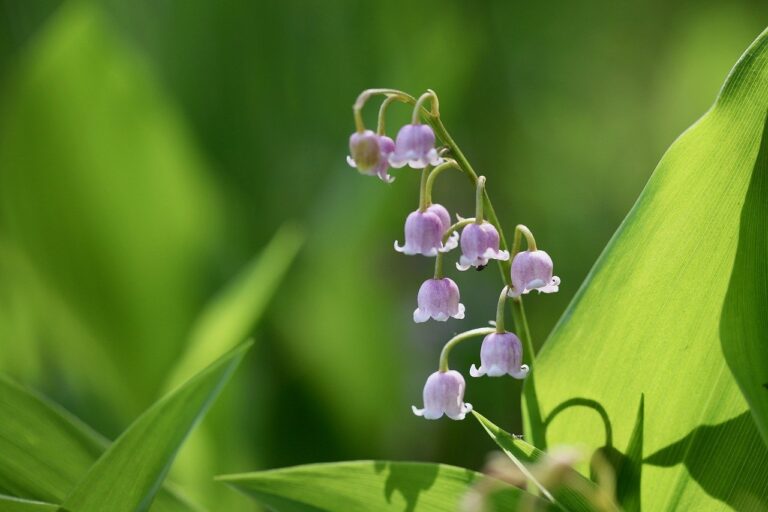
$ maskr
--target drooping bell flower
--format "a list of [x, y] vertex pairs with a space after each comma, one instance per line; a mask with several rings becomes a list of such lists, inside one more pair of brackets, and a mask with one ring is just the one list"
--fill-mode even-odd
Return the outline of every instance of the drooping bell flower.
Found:
[[492, 377], [502, 376], [507, 374], [517, 379], [525, 378], [529, 370], [528, 365], [522, 365], [522, 345], [519, 339], [515, 334], [508, 332], [502, 333], [492, 333], [486, 336], [482, 343], [480, 354], [481, 363], [479, 369], [473, 364], [470, 369], [470, 375], [475, 378], [485, 375]]
[[361, 132], [356, 132], [351, 135], [349, 143], [350, 150], [350, 154], [347, 158], [348, 165], [358, 169], [362, 173], [367, 174], [371, 174], [379, 163], [381, 156], [381, 150], [378, 136], [372, 130], [365, 130]]
[[505, 261], [509, 259], [509, 252], [499, 250], [499, 235], [495, 227], [488, 222], [484, 221], [481, 224], [473, 223], [468, 225], [463, 229], [460, 241], [462, 252], [459, 261], [456, 266], [460, 270], [464, 271], [471, 267], [475, 267], [479, 269], [487, 265], [490, 259], [502, 260]]
[[[393, 182], [395, 178], [389, 175], [388, 171], [389, 167], [389, 157], [394, 150], [395, 146], [393, 141], [390, 137], [376, 135], [369, 130], [364, 131], [366, 132], [353, 134], [350, 138], [350, 152], [353, 154], [347, 157], [347, 161], [350, 166], [357, 169], [362, 174], [374, 176], [378, 176], [381, 180], [387, 183]], [[378, 158], [373, 158], [374, 150], [378, 151]]]
[[425, 322], [431, 318], [440, 321], [445, 321], [450, 317], [458, 319], [464, 319], [465, 309], [464, 305], [460, 303], [460, 294], [459, 289], [455, 282], [449, 278], [442, 278], [440, 279], [428, 279], [421, 286], [418, 293], [417, 300], [418, 306], [413, 315], [414, 322], [419, 323]]
[[532, 290], [536, 290], [542, 293], [553, 293], [559, 291], [560, 278], [553, 275], [553, 263], [551, 257], [544, 251], [537, 250], [533, 251], [522, 251], [515, 255], [511, 267], [512, 288], [510, 292], [510, 297], [516, 297], [522, 294], [526, 294]]
[[443, 236], [447, 228], [446, 223], [450, 222], [449, 217], [445, 208], [434, 203], [425, 211], [414, 211], [408, 215], [405, 225], [405, 244], [401, 246], [396, 240], [394, 246], [396, 251], [409, 255], [420, 254], [426, 256], [436, 256], [438, 252], [447, 252], [458, 246], [458, 233], [454, 232], [444, 245], [442, 241]]
[[435, 147], [435, 136], [431, 127], [423, 124], [410, 124], [402, 127], [398, 133], [396, 139], [394, 152], [390, 155], [389, 160], [391, 167], [400, 168], [407, 164], [412, 168], [423, 168], [429, 165], [438, 165], [442, 160], [439, 156]]
[[472, 409], [472, 405], [464, 402], [465, 381], [462, 375], [453, 369], [444, 372], [438, 371], [430, 375], [426, 382], [423, 392], [424, 409], [419, 409], [412, 405], [413, 414], [432, 420], [437, 419], [445, 415], [454, 420], [463, 420]]

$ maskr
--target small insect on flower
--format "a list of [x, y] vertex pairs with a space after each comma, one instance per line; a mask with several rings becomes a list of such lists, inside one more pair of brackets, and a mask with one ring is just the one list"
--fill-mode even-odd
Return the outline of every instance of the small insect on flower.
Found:
[[445, 321], [450, 317], [458, 319], [464, 319], [465, 309], [464, 305], [460, 303], [460, 294], [459, 289], [455, 282], [449, 278], [442, 278], [440, 279], [428, 279], [420, 287], [417, 298], [418, 306], [413, 315], [414, 322], [419, 323], [425, 322], [431, 318], [440, 321]]
[[409, 255], [419, 254], [432, 257], [436, 256], [438, 252], [448, 252], [458, 246], [458, 233], [454, 232], [444, 245], [442, 240], [446, 230], [450, 225], [450, 218], [446, 209], [440, 205], [434, 203], [424, 211], [416, 210], [408, 215], [405, 225], [405, 244], [401, 246], [396, 240], [394, 246], [396, 251]]
[[554, 293], [559, 290], [560, 278], [553, 275], [553, 263], [551, 258], [545, 251], [539, 250], [532, 251], [521, 251], [514, 258], [511, 267], [511, 277], [513, 286], [510, 292], [510, 297], [517, 297], [522, 294], [526, 294], [533, 290], [543, 293]]
[[438, 371], [430, 375], [426, 382], [423, 392], [424, 409], [419, 409], [412, 405], [413, 414], [432, 420], [437, 419], [445, 415], [454, 420], [463, 420], [472, 409], [472, 405], [464, 402], [465, 380], [459, 372], [453, 370], [449, 370], [444, 372]]
[[518, 337], [509, 331], [502, 333], [492, 333], [486, 336], [483, 340], [480, 353], [481, 365], [477, 369], [473, 363], [470, 369], [470, 376], [475, 377], [480, 377], [484, 375], [491, 377], [503, 376], [508, 374], [517, 379], [524, 379], [529, 371], [528, 365], [522, 365], [522, 344]]
[[479, 270], [486, 266], [489, 260], [493, 259], [505, 261], [509, 259], [509, 251], [500, 251], [499, 246], [500, 242], [498, 232], [494, 226], [488, 222], [474, 223], [467, 225], [462, 232], [460, 242], [462, 252], [459, 261], [456, 265], [459, 270], [463, 271], [475, 266]]
[[412, 168], [420, 169], [430, 165], [437, 165], [442, 162], [435, 147], [435, 134], [430, 126], [422, 124], [410, 124], [402, 127], [398, 133], [396, 139], [394, 152], [390, 155], [389, 160], [391, 167], [400, 168], [407, 164]]
[[395, 147], [394, 143], [390, 137], [377, 135], [370, 130], [365, 130], [363, 133], [354, 132], [350, 138], [350, 151], [351, 155], [347, 157], [347, 162], [352, 168], [357, 168], [360, 173], [366, 175], [377, 176], [383, 181], [390, 183], [396, 179], [388, 174], [389, 164], [388, 160]]

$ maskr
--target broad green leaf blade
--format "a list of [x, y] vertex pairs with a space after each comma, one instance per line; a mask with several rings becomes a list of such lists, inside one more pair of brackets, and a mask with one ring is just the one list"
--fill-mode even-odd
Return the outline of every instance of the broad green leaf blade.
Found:
[[611, 447], [606, 447], [604, 452], [615, 471], [617, 484], [616, 489], [617, 499], [624, 512], [638, 512], [642, 510], [641, 503], [642, 459], [643, 443], [644, 415], [644, 396], [641, 395], [636, 422], [626, 450], [624, 454]]
[[251, 343], [247, 343], [225, 355], [178, 389], [155, 404], [137, 419], [110, 447], [92, 467], [65, 501], [63, 507], [81, 512], [95, 512], [109, 510], [113, 512], [143, 511], [148, 509], [170, 466], [177, 451], [190, 431], [206, 412], [241, 360]]
[[[544, 452], [501, 429], [479, 413], [473, 410], [473, 414], [496, 444], [516, 463], [524, 466], [521, 470], [528, 474], [529, 478], [533, 478], [529, 471], [531, 465], [547, 455]], [[561, 509], [573, 512], [593, 512], [597, 509], [581, 494], [576, 490], [564, 487], [554, 489], [546, 489]], [[572, 477], [580, 479], [581, 485], [591, 489], [596, 489], [595, 483], [574, 471]], [[537, 482], [537, 487], [542, 485]]]
[[545, 438], [549, 444], [577, 444], [596, 449], [606, 444], [607, 430], [616, 446], [627, 446], [636, 422], [636, 404], [644, 393], [643, 456], [663, 454], [645, 461], [642, 471], [641, 498], [644, 510], [765, 510], [768, 506], [768, 453], [751, 419], [746, 403], [723, 357], [720, 335], [721, 311], [733, 268], [741, 214], [758, 153], [768, 102], [768, 32], [764, 32], [750, 47], [729, 76], [714, 106], [674, 143], [662, 159], [641, 196], [598, 261], [544, 347], [535, 366], [538, 401], [545, 415], [572, 400], [587, 399], [599, 405], [605, 416], [588, 407], [566, 407], [548, 422]]
[[60, 506], [55, 504], [12, 497], [10, 496], [0, 495], [0, 509], [3, 512], [55, 512], [60, 510]]
[[738, 245], [730, 282], [723, 307], [720, 325], [720, 334], [723, 352], [730, 368], [750, 406], [751, 411], [766, 444], [768, 444], [768, 117], [767, 115], [761, 145], [741, 213], [738, 235]]
[[[347, 462], [306, 465], [267, 471], [219, 476], [217, 480], [228, 484], [253, 497], [262, 504], [278, 512], [347, 512], [361, 510], [368, 512], [441, 512], [457, 510], [460, 503], [473, 484], [484, 478], [481, 474], [466, 469], [440, 464], [380, 461], [355, 461]], [[521, 490], [498, 482], [502, 492], [493, 493], [490, 510], [516, 510], [524, 500], [537, 510], [550, 510], [548, 504]]]
[[[107, 448], [110, 442], [58, 405], [0, 375], [0, 459], [0, 492], [32, 499], [58, 503], [62, 502]], [[174, 493], [164, 488], [152, 508], [156, 512], [188, 512], [200, 509]]]

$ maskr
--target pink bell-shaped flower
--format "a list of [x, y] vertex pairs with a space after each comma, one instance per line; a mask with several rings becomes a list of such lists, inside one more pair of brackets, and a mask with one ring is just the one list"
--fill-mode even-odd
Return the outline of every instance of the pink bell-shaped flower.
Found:
[[510, 297], [517, 297], [532, 290], [536, 290], [542, 293], [554, 293], [559, 290], [560, 278], [553, 275], [553, 263], [551, 258], [545, 251], [539, 250], [533, 251], [522, 251], [516, 254], [511, 265], [511, 270], [512, 288], [510, 292]]
[[444, 245], [441, 241], [447, 228], [446, 223], [450, 222], [449, 217], [445, 208], [434, 203], [425, 211], [414, 211], [408, 215], [405, 225], [405, 244], [401, 246], [396, 240], [394, 246], [396, 251], [409, 255], [420, 254], [426, 256], [436, 256], [438, 252], [447, 252], [458, 246], [458, 233], [454, 232]]
[[490, 259], [502, 260], [505, 261], [509, 259], [509, 251], [500, 251], [499, 246], [500, 242], [498, 232], [494, 226], [488, 222], [468, 224], [462, 231], [460, 242], [462, 253], [456, 266], [460, 270], [464, 271], [471, 267], [475, 267], [479, 269], [487, 265]]
[[442, 160], [439, 156], [435, 147], [435, 136], [431, 127], [423, 124], [410, 124], [402, 127], [398, 133], [396, 139], [394, 152], [390, 155], [389, 160], [392, 167], [399, 168], [408, 165], [412, 168], [423, 168], [429, 165], [438, 165]]
[[426, 382], [423, 392], [424, 409], [419, 409], [412, 405], [413, 414], [432, 420], [437, 419], [445, 415], [454, 420], [463, 420], [472, 409], [472, 405], [464, 402], [465, 380], [459, 372], [453, 370], [449, 370], [444, 372], [438, 371], [430, 375]]
[[420, 287], [417, 298], [418, 306], [413, 315], [414, 322], [419, 323], [425, 322], [431, 318], [440, 321], [445, 321], [450, 317], [458, 319], [464, 319], [465, 309], [464, 305], [460, 303], [460, 294], [459, 289], [455, 282], [449, 278], [442, 278], [440, 279], [428, 279]]
[[483, 340], [480, 353], [481, 365], [477, 369], [473, 363], [470, 369], [470, 374], [473, 378], [485, 375], [492, 377], [502, 376], [507, 374], [517, 379], [523, 379], [528, 373], [529, 369], [527, 365], [522, 365], [522, 345], [519, 339], [515, 334], [509, 332], [493, 333], [486, 336]]

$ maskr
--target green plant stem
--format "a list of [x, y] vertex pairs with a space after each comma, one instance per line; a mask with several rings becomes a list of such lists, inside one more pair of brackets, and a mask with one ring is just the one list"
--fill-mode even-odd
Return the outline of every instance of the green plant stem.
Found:
[[439, 372], [445, 372], [449, 370], [448, 361], [449, 354], [453, 347], [459, 343], [473, 337], [488, 335], [494, 332], [494, 328], [476, 328], [459, 334], [448, 341], [444, 346], [441, 352], [439, 366]]
[[508, 293], [509, 288], [505, 285], [501, 291], [497, 305], [496, 322], [496, 333], [505, 333], [505, 320], [504, 309]]
[[[523, 393], [528, 414], [528, 431], [531, 443], [542, 451], [546, 449], [545, 426], [537, 397], [535, 385], [536, 372], [530, 371], [523, 385]], [[521, 296], [510, 301], [513, 320], [517, 334], [521, 340], [524, 348], [523, 361], [532, 371], [535, 358], [535, 353]]]
[[432, 193], [433, 185], [438, 175], [444, 171], [448, 169], [454, 168], [460, 171], [462, 170], [456, 161], [452, 159], [446, 159], [446, 161], [439, 165], [435, 167], [429, 175], [426, 185], [426, 195], [428, 204], [432, 205]]
[[[543, 422], [536, 392], [534, 367], [535, 353], [530, 335], [521, 296], [511, 302], [512, 315], [515, 329], [524, 345], [524, 359], [531, 370], [523, 386], [523, 393], [528, 417], [529, 433], [533, 444], [542, 450], [546, 448]], [[427, 114], [429, 122], [436, 134], [450, 150], [452, 155], [475, 187], [477, 186], [478, 176], [465, 156], [450, 135], [439, 117]], [[507, 250], [508, 246], [502, 229], [486, 189], [483, 194], [484, 202], [484, 212], [489, 222], [497, 228], [500, 239], [500, 250]], [[506, 261], [497, 260], [503, 282], [511, 288], [511, 258]]]
[[526, 239], [527, 249], [530, 251], [536, 251], [537, 249], [535, 239], [531, 231], [524, 225], [518, 224], [515, 229], [511, 254], [512, 259], [520, 250], [522, 234]]
[[427, 187], [428, 177], [430, 173], [430, 169], [428, 165], [422, 169], [419, 193], [419, 212], [425, 212], [431, 203], [428, 197], [427, 192]]
[[384, 100], [381, 105], [379, 111], [378, 118], [377, 131], [377, 135], [381, 136], [385, 134], [386, 124], [386, 111], [390, 104], [395, 101], [402, 101], [402, 99], [395, 95], [388, 95]]
[[476, 191], [476, 212], [475, 216], [477, 224], [482, 224], [483, 220], [483, 199], [485, 187], [486, 178], [484, 176], [480, 176], [477, 180]]

